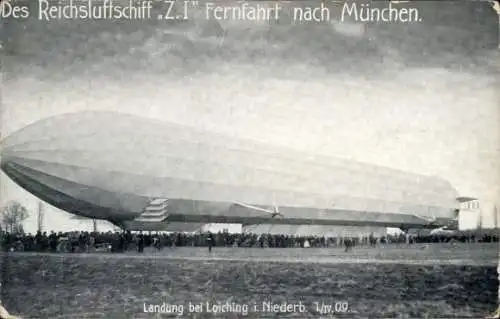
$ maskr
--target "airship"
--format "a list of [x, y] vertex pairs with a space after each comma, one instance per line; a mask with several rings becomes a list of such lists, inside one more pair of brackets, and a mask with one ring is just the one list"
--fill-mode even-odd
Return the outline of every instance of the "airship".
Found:
[[81, 112], [60, 115], [40, 120], [10, 135], [1, 142], [1, 170], [17, 184], [44, 201], [60, 209], [82, 217], [106, 220], [124, 229], [137, 230], [164, 230], [168, 225], [176, 223], [199, 225], [210, 223], [235, 223], [245, 225], [269, 224], [274, 225], [324, 225], [396, 227], [405, 230], [412, 228], [438, 228], [457, 218], [459, 205], [457, 192], [450, 183], [439, 177], [416, 174], [354, 161], [297, 151], [251, 140], [245, 140], [180, 124], [115, 112]]

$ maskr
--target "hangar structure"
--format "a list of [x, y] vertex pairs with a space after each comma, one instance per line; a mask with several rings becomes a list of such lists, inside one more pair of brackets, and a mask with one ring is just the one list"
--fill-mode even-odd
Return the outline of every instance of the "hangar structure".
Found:
[[243, 140], [182, 125], [120, 113], [108, 112], [81, 112], [56, 116], [38, 121], [8, 136], [1, 144], [1, 169], [16, 183], [51, 205], [83, 217], [107, 220], [123, 228], [138, 230], [166, 230], [170, 227], [192, 231], [208, 223], [239, 223], [248, 228], [252, 225], [278, 225], [290, 230], [299, 227], [364, 227], [364, 229], [394, 227], [403, 229], [441, 227], [456, 219], [459, 210], [458, 193], [446, 180], [357, 162], [305, 153], [248, 140]]

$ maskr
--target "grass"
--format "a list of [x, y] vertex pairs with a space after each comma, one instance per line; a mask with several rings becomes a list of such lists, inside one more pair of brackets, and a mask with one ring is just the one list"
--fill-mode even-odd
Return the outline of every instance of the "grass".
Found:
[[[2, 300], [7, 309], [26, 318], [156, 318], [161, 316], [144, 312], [144, 304], [184, 305], [182, 317], [195, 318], [283, 318], [481, 318], [496, 308], [498, 286], [496, 266], [484, 264], [417, 264], [418, 259], [412, 264], [377, 262], [399, 255], [396, 248], [357, 249], [350, 254], [351, 258], [375, 258], [373, 263], [335, 263], [333, 259], [341, 260], [345, 253], [338, 249], [216, 249], [211, 258], [205, 249], [189, 248], [165, 249], [161, 256], [140, 257], [129, 255], [83, 255], [13, 254], [3, 255], [3, 273]], [[405, 248], [407, 258], [434, 259], [440, 250], [444, 259], [464, 260], [468, 253], [473, 260], [497, 250], [492, 246], [464, 246], [460, 249], [443, 245], [439, 250], [437, 245], [427, 249]], [[249, 306], [249, 313], [245, 317], [241, 313], [227, 312], [222, 314], [189, 312], [188, 304], [207, 303], [231, 303]], [[254, 304], [261, 311], [263, 302], [296, 304], [303, 303], [305, 312], [272, 313], [252, 312]], [[341, 306], [340, 301], [348, 304], [348, 312], [335, 314], [319, 312], [315, 303]], [[241, 260], [250, 255], [262, 261]], [[316, 263], [330, 255], [330, 262]], [[272, 256], [275, 262], [266, 261]], [[226, 260], [214, 260], [220, 257]]]

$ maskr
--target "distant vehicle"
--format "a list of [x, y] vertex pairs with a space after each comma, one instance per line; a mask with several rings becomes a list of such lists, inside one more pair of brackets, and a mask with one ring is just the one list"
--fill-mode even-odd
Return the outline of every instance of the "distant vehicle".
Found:
[[448, 234], [452, 234], [456, 233], [456, 230], [448, 229], [448, 227], [444, 226], [439, 228], [438, 228], [430, 231], [430, 235], [437, 235]]
[[112, 245], [109, 243], [102, 243], [100, 244], [96, 244], [95, 247], [95, 252], [98, 253], [110, 253], [112, 250]]

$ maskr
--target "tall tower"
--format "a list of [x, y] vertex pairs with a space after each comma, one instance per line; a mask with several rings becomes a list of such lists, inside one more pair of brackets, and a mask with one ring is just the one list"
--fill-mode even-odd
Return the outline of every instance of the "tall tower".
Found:
[[38, 202], [38, 211], [37, 220], [38, 226], [37, 224], [38, 230], [39, 232], [43, 232], [43, 227], [44, 215], [43, 206], [42, 202]]
[[92, 222], [93, 220], [93, 232], [96, 233], [97, 233], [98, 229], [97, 224], [97, 219], [93, 219]]
[[483, 228], [483, 215], [481, 210], [480, 209], [478, 213], [479, 215], [477, 226], [477, 229], [480, 230]]
[[499, 226], [498, 222], [499, 216], [499, 215], [496, 205], [494, 207], [494, 228], [498, 230]]

